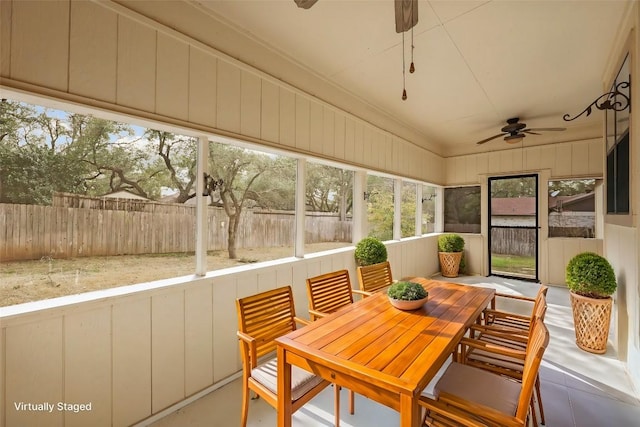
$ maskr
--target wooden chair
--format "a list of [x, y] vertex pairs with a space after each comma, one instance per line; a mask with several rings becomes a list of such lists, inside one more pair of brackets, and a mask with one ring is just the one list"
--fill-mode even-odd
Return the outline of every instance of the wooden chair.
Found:
[[[313, 277], [306, 279], [307, 290], [309, 305], [309, 311], [311, 319], [314, 320], [324, 317], [343, 307], [347, 306], [353, 303], [353, 297], [351, 284], [348, 270], [345, 269]], [[336, 394], [335, 425], [339, 427], [339, 398], [340, 386], [334, 385]], [[353, 415], [355, 411], [354, 406], [354, 395], [353, 391], [349, 390], [349, 412]]]
[[[470, 336], [476, 338], [463, 338], [460, 343], [458, 361], [462, 363], [512, 378], [518, 381], [522, 380], [525, 354], [533, 339], [533, 326], [537, 320], [543, 323], [547, 307], [545, 295], [541, 294], [533, 315], [533, 321], [529, 330], [526, 335], [520, 330], [501, 327], [494, 328], [490, 326], [473, 325], [470, 329]], [[540, 386], [539, 375], [535, 382], [535, 394], [542, 424], [545, 424], [545, 419]], [[532, 401], [532, 412], [534, 424], [537, 427], [537, 419]]]
[[[540, 301], [541, 297], [546, 297], [548, 286], [541, 285], [535, 298], [527, 297], [523, 296], [498, 293], [491, 303], [491, 308], [484, 310], [484, 324], [496, 327], [501, 327], [513, 329], [519, 329], [525, 331], [529, 331], [531, 326], [531, 321], [537, 305]], [[533, 303], [532, 309], [530, 315], [525, 315], [499, 310], [496, 309], [496, 298], [502, 298]]]
[[526, 426], [534, 387], [543, 355], [549, 341], [549, 331], [541, 320], [534, 320], [532, 339], [524, 357], [524, 366], [521, 382], [515, 382], [511, 379], [471, 366], [455, 362], [451, 363], [434, 387], [434, 399], [424, 394], [420, 397], [420, 404], [425, 410], [425, 423], [430, 426], [455, 426], [459, 425], [472, 426], [491, 426], [520, 427]]
[[373, 293], [384, 289], [390, 286], [393, 282], [393, 279], [389, 260], [381, 263], [365, 266], [361, 266], [357, 267], [357, 273], [360, 289], [353, 292], [363, 295], [364, 297], [369, 296]]
[[[258, 397], [262, 396], [272, 407], [277, 408], [277, 361], [275, 357], [267, 359], [276, 349], [275, 339], [296, 329], [296, 322], [303, 324], [309, 322], [296, 318], [292, 291], [290, 285], [236, 300], [238, 319], [238, 335], [243, 367], [243, 396], [241, 422], [241, 427], [246, 427], [247, 420], [250, 390], [256, 393]], [[330, 383], [296, 366], [292, 366], [291, 374], [293, 411], [297, 410], [324, 389]]]

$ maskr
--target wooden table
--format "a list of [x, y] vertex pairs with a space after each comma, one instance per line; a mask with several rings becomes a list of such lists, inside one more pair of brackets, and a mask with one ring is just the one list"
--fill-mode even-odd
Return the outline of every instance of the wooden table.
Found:
[[408, 279], [420, 283], [429, 291], [429, 300], [421, 309], [407, 312], [392, 307], [385, 293], [377, 293], [318, 321], [277, 339], [278, 349], [278, 427], [291, 427], [291, 365], [299, 366], [328, 380], [394, 409], [400, 412], [400, 427], [418, 427], [421, 420], [418, 401], [422, 391], [454, 350], [461, 337], [495, 295], [495, 290], [421, 278]]

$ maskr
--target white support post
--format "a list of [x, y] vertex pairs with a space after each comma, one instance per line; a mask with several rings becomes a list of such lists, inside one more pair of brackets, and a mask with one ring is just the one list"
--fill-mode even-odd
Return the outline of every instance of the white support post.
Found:
[[195, 275], [204, 276], [207, 270], [206, 259], [207, 261], [208, 235], [208, 220], [207, 209], [209, 198], [203, 195], [205, 188], [204, 178], [208, 171], [209, 142], [207, 136], [200, 136], [198, 139], [196, 174], [196, 216], [195, 239], [196, 245], [195, 249], [196, 261]]
[[394, 194], [393, 198], [394, 204], [393, 232], [393, 240], [400, 240], [402, 236], [401, 235], [401, 218], [402, 196], [402, 179], [394, 179]]
[[416, 187], [416, 200], [415, 223], [415, 235], [420, 237], [423, 233], [422, 228], [422, 221], [423, 203], [422, 198], [423, 200], [423, 195], [422, 188], [423, 190], [423, 185], [417, 182]]
[[353, 205], [352, 243], [355, 244], [368, 235], [367, 212], [366, 203], [364, 199], [364, 194], [366, 190], [367, 175], [365, 171], [356, 171], [354, 174], [353, 197], [352, 195]]
[[435, 211], [434, 228], [434, 232], [440, 233], [444, 232], [444, 187], [437, 187], [435, 195]]
[[295, 257], [302, 258], [304, 257], [305, 236], [305, 215], [306, 207], [305, 198], [306, 176], [305, 172], [306, 166], [306, 160], [301, 158], [297, 160], [297, 174], [295, 200], [295, 234], [294, 253]]

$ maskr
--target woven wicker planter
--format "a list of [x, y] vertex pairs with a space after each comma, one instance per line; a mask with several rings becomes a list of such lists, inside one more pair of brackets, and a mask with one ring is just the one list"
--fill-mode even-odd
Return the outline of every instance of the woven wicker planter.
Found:
[[459, 269], [462, 256], [463, 252], [439, 252], [439, 257], [441, 269], [441, 275], [445, 277], [458, 277]]
[[612, 306], [612, 298], [601, 299], [597, 299], [586, 297], [570, 292], [571, 303], [573, 312], [576, 341], [577, 346], [582, 349], [591, 353], [602, 354], [606, 352], [609, 331]]

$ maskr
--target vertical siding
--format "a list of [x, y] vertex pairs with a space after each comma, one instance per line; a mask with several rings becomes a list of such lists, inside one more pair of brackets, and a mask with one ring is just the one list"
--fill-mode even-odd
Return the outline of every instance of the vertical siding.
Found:
[[217, 62], [216, 58], [199, 49], [191, 47], [189, 57], [189, 120], [195, 123], [216, 128], [217, 122], [216, 118], [217, 104]]
[[157, 33], [152, 29], [120, 15], [118, 21], [118, 47], [117, 70], [117, 97], [116, 102], [120, 105], [151, 112], [155, 107], [156, 75], [156, 41]]
[[296, 94], [295, 99], [295, 146], [302, 151], [309, 151], [310, 143], [310, 103], [307, 97], [300, 94]]
[[290, 147], [295, 147], [296, 133], [296, 97], [295, 93], [287, 89], [280, 87], [280, 102], [279, 106], [280, 112], [279, 116], [280, 130], [279, 136], [280, 134], [279, 142], [284, 145]]
[[[33, 2], [29, 1], [13, 1], [12, 5], [11, 30], [11, 47], [10, 71], [12, 76], [16, 76], [23, 81], [62, 91], [67, 91], [69, 51], [69, 2], [64, 1]], [[37, 66], [33, 60], [33, 55], [37, 55]]]
[[[69, 61], [69, 90], [80, 95], [104, 100], [112, 103], [116, 101], [117, 44], [118, 17], [116, 13], [91, 2], [77, 2], [71, 2], [70, 50]], [[104, 82], [96, 85], [96, 81]]]
[[157, 39], [156, 94], [156, 105], [155, 112], [161, 115], [176, 118], [183, 120], [188, 120], [189, 113], [189, 48], [188, 44], [166, 35], [159, 33]]
[[261, 110], [261, 138], [265, 140], [276, 142], [280, 142], [280, 110], [279, 103], [280, 103], [278, 86], [268, 81], [264, 80], [262, 82]]
[[[298, 316], [308, 317], [305, 278], [344, 268], [349, 269], [353, 287], [358, 287], [352, 249], [329, 254], [233, 273], [221, 272], [214, 278], [190, 280], [170, 286], [135, 291], [122, 295], [124, 288], [98, 292], [86, 302], [53, 307], [44, 312], [34, 311], [2, 317], [0, 335], [5, 338], [0, 359], [5, 361], [6, 377], [0, 378], [0, 390], [5, 391], [6, 424], [0, 416], [0, 426], [33, 425], [61, 426], [88, 425], [127, 426], [145, 419], [163, 409], [238, 372], [241, 368], [237, 338], [236, 298], [281, 286], [292, 285]], [[438, 271], [436, 235], [407, 241], [388, 243], [389, 258], [395, 278], [407, 276], [430, 276]], [[92, 402], [92, 412], [77, 414], [18, 412], [13, 409], [13, 402]]]
[[261, 78], [244, 70], [241, 74], [241, 97], [240, 101], [241, 107], [240, 115], [241, 121], [240, 130], [241, 134], [259, 139], [261, 135], [261, 98], [262, 94], [261, 83]]
[[217, 115], [217, 127], [223, 130], [239, 134], [241, 123], [240, 117], [241, 111], [241, 70], [234, 65], [226, 61], [218, 60], [217, 79], [217, 105], [216, 109]]

